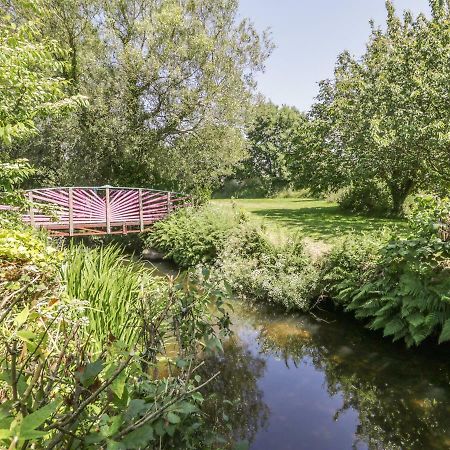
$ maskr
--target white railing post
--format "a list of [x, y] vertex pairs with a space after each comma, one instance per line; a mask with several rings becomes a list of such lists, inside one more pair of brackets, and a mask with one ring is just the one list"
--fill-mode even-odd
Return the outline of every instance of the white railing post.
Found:
[[167, 210], [168, 214], [170, 214], [172, 210], [171, 193], [172, 192], [168, 192], [167, 195]]
[[35, 224], [34, 214], [33, 201], [33, 193], [30, 191], [28, 194], [29, 201], [30, 203], [29, 210], [30, 222], [31, 226], [34, 226]]
[[68, 192], [68, 196], [69, 216], [69, 236], [73, 236], [74, 234], [74, 230], [73, 211], [73, 188], [69, 188]]
[[142, 189], [139, 189], [139, 213], [140, 231], [143, 232], [144, 230], [144, 223], [143, 210], [143, 206]]
[[107, 234], [110, 234], [111, 232], [111, 223], [110, 204], [110, 189], [108, 188], [106, 188], [105, 193], [106, 213], [106, 222]]

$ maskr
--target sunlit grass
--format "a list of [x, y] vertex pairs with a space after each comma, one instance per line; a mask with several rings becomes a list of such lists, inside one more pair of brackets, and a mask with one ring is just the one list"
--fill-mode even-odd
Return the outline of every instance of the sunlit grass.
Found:
[[405, 221], [398, 219], [372, 217], [342, 212], [335, 203], [309, 198], [271, 198], [269, 199], [255, 199], [213, 200], [214, 204], [222, 206], [231, 206], [233, 202], [239, 207], [248, 212], [257, 218], [262, 219], [266, 222], [282, 226], [316, 239], [331, 241], [347, 233], [359, 233], [375, 231], [385, 227], [396, 228], [401, 231], [405, 226]]

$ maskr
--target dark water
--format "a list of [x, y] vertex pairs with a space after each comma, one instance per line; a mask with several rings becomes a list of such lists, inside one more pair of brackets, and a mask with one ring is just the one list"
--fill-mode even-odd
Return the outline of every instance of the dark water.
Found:
[[[326, 319], [332, 323], [319, 322], [309, 316], [276, 312], [272, 309], [236, 302], [233, 316], [235, 335], [227, 344], [225, 355], [208, 362], [207, 372], [221, 370], [222, 375], [209, 390], [217, 394], [217, 402], [211, 406], [211, 416], [230, 444], [246, 440], [252, 450], [291, 450], [390, 449], [450, 449], [450, 370], [449, 349], [432, 347], [421, 350], [410, 351], [364, 329], [357, 323], [341, 314], [327, 313]], [[229, 402], [225, 408], [219, 406], [225, 397]], [[224, 414], [230, 429], [225, 428]]]
[[[395, 344], [377, 334], [364, 329], [361, 324], [344, 314], [323, 313], [324, 323], [308, 315], [288, 314], [270, 308], [234, 300], [232, 316], [234, 335], [225, 345], [225, 354], [206, 361], [205, 376], [220, 370], [222, 374], [210, 384], [207, 390], [215, 395], [207, 405], [211, 426], [224, 436], [230, 450], [237, 444], [247, 442], [251, 450], [280, 450], [419, 449], [450, 449], [450, 346], [427, 346], [408, 351], [402, 343]], [[163, 265], [157, 268], [167, 273], [167, 268]]]

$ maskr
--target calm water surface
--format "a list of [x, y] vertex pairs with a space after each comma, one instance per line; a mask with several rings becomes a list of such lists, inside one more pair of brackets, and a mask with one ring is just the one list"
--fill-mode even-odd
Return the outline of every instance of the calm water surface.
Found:
[[[220, 370], [222, 375], [209, 384], [208, 391], [216, 396], [207, 404], [211, 426], [222, 432], [231, 450], [237, 444], [247, 442], [250, 450], [323, 450], [376, 449], [433, 450], [450, 449], [450, 346], [425, 346], [419, 349], [407, 350], [403, 344], [393, 344], [379, 335], [364, 329], [360, 324], [345, 314], [323, 313], [321, 317], [328, 322], [319, 321], [308, 315], [282, 313], [272, 308], [234, 300], [232, 317], [234, 334], [225, 345], [225, 354], [206, 361], [205, 376]], [[159, 270], [167, 271], [163, 265]]]
[[217, 406], [222, 397], [232, 401], [225, 409], [212, 406], [210, 414], [219, 425], [224, 414], [230, 426], [228, 431], [221, 424], [229, 442], [247, 441], [251, 450], [267, 450], [422, 449], [450, 449], [450, 371], [449, 348], [429, 347], [419, 351], [406, 350], [402, 344], [396, 345], [365, 329], [343, 314], [327, 313], [325, 317], [329, 323], [319, 322], [310, 316], [284, 313], [235, 301], [233, 317], [235, 334], [226, 345], [225, 355], [208, 362], [207, 371], [221, 370], [223, 376], [209, 389], [218, 395]]

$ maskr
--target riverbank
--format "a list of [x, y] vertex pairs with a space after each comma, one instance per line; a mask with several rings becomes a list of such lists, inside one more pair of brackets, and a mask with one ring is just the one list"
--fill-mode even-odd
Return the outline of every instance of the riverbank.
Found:
[[288, 232], [282, 227], [267, 226], [264, 221], [256, 220], [232, 202], [230, 208], [216, 202], [211, 205], [182, 211], [173, 215], [166, 221], [158, 223], [147, 239], [148, 244], [158, 248], [183, 267], [196, 267], [209, 270], [211, 279], [219, 286], [231, 288], [235, 295], [261, 302], [281, 305], [288, 310], [313, 311], [320, 303], [328, 302], [352, 314], [365, 325], [374, 330], [381, 330], [384, 336], [403, 341], [409, 346], [418, 345], [428, 339], [443, 342], [450, 339], [450, 306], [447, 301], [449, 289], [450, 246], [440, 228], [448, 207], [447, 200], [429, 196], [418, 198], [412, 209], [413, 213], [400, 231], [390, 227], [366, 233], [353, 232], [342, 235], [329, 246], [314, 254], [305, 242], [305, 236]]
[[[79, 243], [64, 248], [44, 233], [23, 224], [14, 216], [0, 216], [0, 355], [3, 362], [0, 372], [2, 399], [2, 420], [0, 426], [0, 448], [95, 448], [136, 449], [157, 445], [161, 449], [192, 449], [205, 448], [217, 442], [218, 437], [204, 422], [202, 388], [219, 374], [202, 378], [197, 372], [205, 356], [221, 350], [221, 340], [227, 332], [227, 316], [223, 316], [220, 309], [221, 302], [205, 290], [192, 290], [189, 284], [158, 278], [138, 261], [128, 259], [117, 245], [86, 246]], [[210, 308], [217, 300], [216, 313], [211, 317]]]

